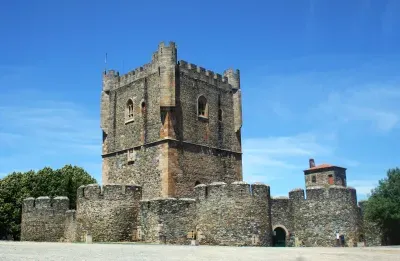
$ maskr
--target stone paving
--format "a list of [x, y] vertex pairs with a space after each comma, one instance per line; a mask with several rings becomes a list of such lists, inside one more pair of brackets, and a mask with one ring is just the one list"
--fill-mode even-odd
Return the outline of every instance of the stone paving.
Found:
[[187, 261], [196, 260], [228, 260], [232, 261], [239, 260], [273, 260], [314, 261], [348, 260], [355, 261], [359, 261], [400, 260], [400, 247], [353, 248], [297, 248], [231, 247], [205, 246], [184, 246], [162, 245], [126, 244], [80, 244], [58, 243], [8, 242], [0, 242], [0, 261], [59, 261], [68, 260], [79, 261], [106, 260], [115, 261], [136, 260], [134, 261], [183, 260]]

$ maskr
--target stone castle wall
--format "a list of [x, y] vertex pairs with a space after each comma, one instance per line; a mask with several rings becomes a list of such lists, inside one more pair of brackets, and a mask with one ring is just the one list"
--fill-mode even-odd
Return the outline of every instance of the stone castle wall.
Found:
[[76, 220], [78, 228], [78, 232], [76, 236], [78, 240], [83, 241], [86, 234], [91, 234], [93, 242], [105, 242], [134, 241], [138, 224], [139, 204], [141, 197], [142, 190], [140, 186], [132, 185], [115, 185], [109, 184], [102, 187], [96, 184], [78, 187], [77, 207]]
[[54, 242], [63, 241], [66, 216], [66, 212], [69, 208], [69, 199], [66, 197], [57, 197], [53, 198], [47, 197], [41, 197], [37, 198], [28, 198], [23, 201], [21, 231], [21, 241], [33, 241]]
[[168, 198], [166, 199], [158, 199], [141, 201], [140, 206], [140, 221], [141, 240], [148, 242], [152, 242], [172, 244], [189, 244], [191, 239], [188, 239], [188, 232], [195, 230], [194, 222], [196, 217], [195, 208], [195, 199], [183, 199]]
[[76, 220], [76, 210], [67, 210], [66, 213], [66, 217], [64, 225], [64, 237], [63, 237], [65, 242], [74, 242], [79, 241], [81, 240], [77, 237], [79, 233], [78, 232], [78, 228]]
[[177, 148], [177, 165], [180, 170], [179, 174], [175, 177], [177, 195], [184, 197], [194, 197], [194, 187], [198, 184], [209, 184], [213, 182], [220, 182], [231, 183], [238, 180], [242, 180], [242, 159], [241, 154], [231, 153], [227, 151], [223, 151], [213, 148], [188, 144], [183, 144], [181, 145], [174, 143], [173, 147]]
[[200, 244], [221, 245], [254, 246], [270, 246], [272, 237], [271, 218], [270, 187], [262, 184], [256, 184], [250, 185], [244, 182], [235, 182], [228, 185], [221, 182], [216, 182], [209, 185], [200, 185], [196, 186], [196, 196], [197, 230], [200, 235], [198, 237]]
[[[218, 148], [234, 152], [241, 152], [240, 138], [236, 134], [235, 128], [234, 101], [232, 87], [228, 83], [227, 77], [223, 77], [224, 81], [220, 80], [222, 76], [208, 71], [212, 75], [218, 76], [218, 78], [211, 77], [207, 77], [203, 68], [193, 65], [189, 66], [186, 62], [180, 60], [180, 102], [182, 114], [182, 123], [183, 121], [182, 131], [183, 141], [196, 144], [206, 145], [211, 147]], [[197, 117], [197, 101], [200, 96], [204, 96], [207, 100], [208, 108], [208, 115], [205, 119]], [[218, 119], [219, 110], [222, 110], [222, 117]]]
[[304, 197], [304, 190], [294, 190], [289, 193], [289, 197], [292, 202], [293, 228], [296, 246], [321, 246], [330, 247], [336, 245], [336, 231], [345, 236], [345, 242], [346, 246], [355, 246], [359, 239], [360, 229], [358, 225], [359, 218], [356, 195], [355, 189], [347, 187], [337, 186], [333, 186], [328, 188], [320, 187], [310, 188], [306, 190], [306, 194], [307, 198]]
[[109, 157], [103, 158], [103, 169], [106, 165], [112, 173], [112, 175], [108, 175], [106, 184], [139, 184], [147, 189], [143, 189], [143, 199], [161, 197], [161, 190], [159, 189], [161, 186], [161, 174], [164, 168], [163, 157], [163, 151], [162, 144], [157, 145], [152, 145], [139, 147], [134, 149], [135, 157], [134, 162], [128, 162], [128, 150], [117, 154], [114, 154]]
[[271, 198], [271, 218], [272, 228], [281, 227], [288, 231], [292, 231], [293, 229], [292, 211], [291, 202], [288, 197], [279, 197], [275, 198]]

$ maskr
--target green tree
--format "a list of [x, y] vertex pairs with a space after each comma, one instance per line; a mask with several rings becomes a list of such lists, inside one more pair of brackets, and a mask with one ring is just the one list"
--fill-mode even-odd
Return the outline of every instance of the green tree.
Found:
[[380, 228], [383, 233], [384, 239], [383, 237], [384, 243], [394, 245], [400, 244], [400, 169], [396, 168], [387, 170], [387, 177], [379, 181], [379, 185], [374, 189], [372, 190], [365, 207], [365, 218], [370, 221], [376, 223]]
[[52, 197], [59, 196], [67, 196], [70, 200], [70, 208], [76, 209], [76, 191], [79, 186], [93, 183], [97, 183], [95, 179], [89, 175], [86, 171], [81, 168], [76, 166], [67, 165], [62, 168], [56, 170], [46, 167], [36, 172], [30, 171], [24, 173], [18, 172], [14, 172], [0, 180], [0, 239], [8, 235], [12, 235], [14, 239], [19, 240], [20, 235], [21, 213], [23, 199], [30, 197], [48, 196]]

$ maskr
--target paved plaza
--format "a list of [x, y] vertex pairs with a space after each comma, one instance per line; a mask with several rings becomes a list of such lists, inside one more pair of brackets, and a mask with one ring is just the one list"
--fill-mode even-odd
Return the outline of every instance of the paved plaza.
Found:
[[59, 261], [66, 260], [79, 261], [106, 260], [115, 261], [136, 260], [134, 261], [183, 260], [187, 261], [194, 260], [227, 260], [231, 261], [240, 260], [265, 260], [322, 261], [338, 260], [343, 261], [349, 260], [354, 261], [359, 261], [400, 260], [400, 248], [392, 247], [360, 248], [289, 248], [255, 247], [229, 247], [207, 246], [187, 246], [124, 244], [85, 244], [51, 243], [11, 242], [0, 242], [0, 261]]

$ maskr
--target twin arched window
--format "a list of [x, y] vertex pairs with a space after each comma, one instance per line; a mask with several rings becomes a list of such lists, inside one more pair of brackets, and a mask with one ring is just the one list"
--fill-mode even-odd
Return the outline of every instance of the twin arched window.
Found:
[[[132, 99], [128, 99], [127, 104], [126, 102], [125, 115], [125, 121], [126, 123], [131, 122], [134, 120], [134, 103]], [[142, 115], [144, 115], [146, 111], [146, 104], [144, 100], [142, 100], [142, 102], [140, 104], [140, 111]]]
[[129, 120], [133, 119], [134, 113], [134, 107], [132, 99], [129, 99], [126, 106], [126, 114], [127, 120]]

